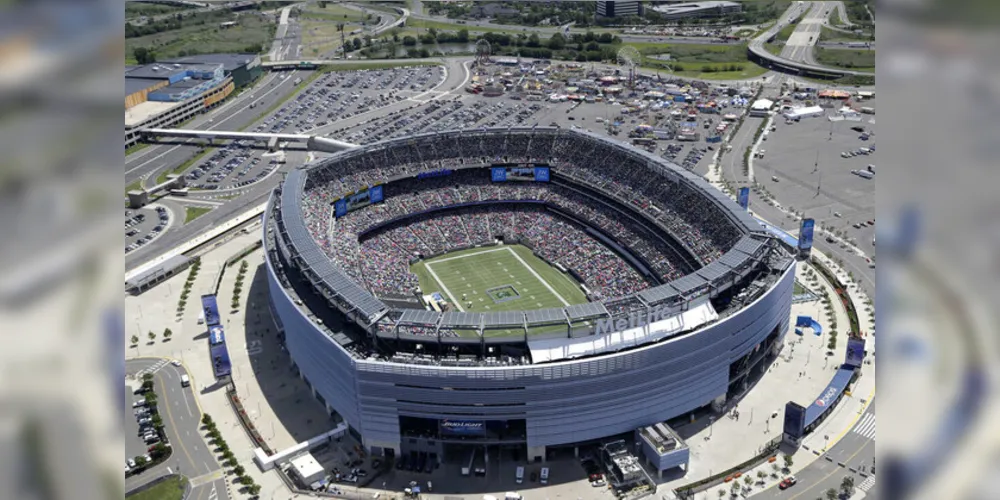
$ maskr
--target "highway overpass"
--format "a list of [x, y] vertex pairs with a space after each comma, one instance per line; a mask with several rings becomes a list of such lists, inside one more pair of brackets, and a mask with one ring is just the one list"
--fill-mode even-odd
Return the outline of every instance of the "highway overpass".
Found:
[[143, 135], [147, 137], [175, 137], [189, 139], [200, 138], [204, 139], [249, 140], [268, 143], [270, 148], [276, 149], [278, 142], [304, 143], [309, 151], [337, 152], [356, 147], [357, 145], [332, 139], [302, 134], [263, 133], [204, 130], [174, 129], [147, 129], [142, 131]]

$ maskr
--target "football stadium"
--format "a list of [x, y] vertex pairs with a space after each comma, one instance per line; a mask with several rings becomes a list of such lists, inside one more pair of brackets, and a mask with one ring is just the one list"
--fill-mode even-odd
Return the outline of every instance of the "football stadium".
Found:
[[416, 451], [463, 457], [468, 446], [518, 448], [528, 460], [545, 459], [548, 450], [599, 443], [724, 404], [748, 388], [776, 357], [789, 324], [795, 265], [794, 254], [747, 212], [700, 177], [670, 162], [612, 139], [580, 130], [538, 127], [451, 131], [413, 136], [350, 149], [292, 171], [271, 196], [263, 225], [271, 309], [297, 371], [320, 401], [374, 455], [404, 455]]

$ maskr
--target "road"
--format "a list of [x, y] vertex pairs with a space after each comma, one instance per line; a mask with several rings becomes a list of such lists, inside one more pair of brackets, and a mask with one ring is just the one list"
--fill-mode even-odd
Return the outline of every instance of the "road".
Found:
[[125, 490], [129, 491], [160, 476], [179, 472], [193, 482], [193, 490], [187, 498], [191, 500], [207, 500], [211, 499], [226, 500], [228, 496], [222, 468], [201, 434], [200, 425], [201, 412], [191, 387], [181, 387], [180, 376], [187, 373], [183, 366], [174, 366], [157, 358], [126, 359], [126, 374], [132, 374], [159, 365], [159, 369], [154, 372], [154, 390], [157, 394], [159, 411], [164, 423], [167, 436], [173, 450], [171, 457], [160, 465], [128, 478], [125, 482]]
[[[237, 130], [252, 123], [260, 114], [261, 108], [250, 109], [251, 103], [257, 103], [265, 109], [269, 107], [276, 101], [292, 92], [295, 87], [294, 80], [299, 77], [306, 78], [312, 72], [304, 71], [297, 71], [289, 74], [288, 78], [281, 79], [278, 73], [267, 73], [256, 86], [231, 99], [220, 107], [197, 117], [183, 127], [187, 129], [206, 130]], [[186, 145], [170, 144], [150, 146], [127, 156], [125, 163], [125, 185], [129, 185], [139, 179], [150, 179], [145, 183], [146, 187], [152, 187], [159, 173], [177, 166], [195, 154], [195, 148]]]
[[875, 467], [875, 412], [873, 404], [861, 417], [856, 424], [838, 443], [807, 467], [796, 474], [798, 485], [783, 491], [774, 486], [753, 495], [754, 499], [764, 500], [779, 499], [783, 500], [825, 498], [825, 494], [830, 488], [839, 491], [844, 477], [853, 477], [855, 489], [864, 492], [870, 491], [874, 486], [876, 476], [870, 473]]

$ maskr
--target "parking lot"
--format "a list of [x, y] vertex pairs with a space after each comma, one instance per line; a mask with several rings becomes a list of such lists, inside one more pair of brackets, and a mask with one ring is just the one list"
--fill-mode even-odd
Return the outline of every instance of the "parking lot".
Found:
[[[410, 97], [438, 84], [444, 76], [440, 67], [417, 67], [328, 73], [320, 77], [310, 86], [260, 122], [252, 130], [258, 133], [308, 133], [311, 129], [328, 125], [332, 122], [374, 110]], [[280, 153], [268, 153], [251, 141], [230, 141], [184, 173], [190, 188], [209, 191], [240, 189], [267, 178], [284, 163], [284, 155]], [[269, 103], [263, 100], [253, 103], [263, 107]], [[286, 80], [291, 75], [282, 75]]]
[[152, 461], [151, 455], [152, 448], [163, 440], [161, 433], [154, 428], [154, 421], [159, 419], [157, 410], [149, 405], [142, 390], [127, 386], [126, 393], [131, 395], [129, 402], [125, 409], [125, 455], [126, 459], [125, 468], [126, 475], [130, 474], [141, 473], [144, 465], [136, 462], [136, 457], [144, 457], [146, 465]]
[[170, 224], [170, 214], [163, 206], [148, 206], [139, 209], [125, 210], [125, 252], [128, 253], [147, 244], [161, 234]]
[[798, 122], [787, 122], [779, 116], [774, 119], [774, 130], [762, 144], [766, 153], [754, 163], [757, 180], [769, 191], [773, 193], [780, 189], [780, 198], [784, 206], [816, 219], [818, 224], [842, 234], [870, 255], [874, 255], [875, 188], [875, 145], [874, 116], [861, 114], [859, 120], [830, 121], [826, 115], [802, 119]]

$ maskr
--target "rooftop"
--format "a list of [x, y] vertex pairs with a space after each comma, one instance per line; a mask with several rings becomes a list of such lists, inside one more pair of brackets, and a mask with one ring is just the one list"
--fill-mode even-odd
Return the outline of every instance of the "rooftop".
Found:
[[124, 80], [125, 97], [147, 89], [163, 82], [163, 79], [145, 78], [134, 78], [126, 77]]
[[146, 101], [126, 110], [125, 115], [125, 127], [132, 127], [136, 126], [151, 118], [167, 111], [182, 103], [174, 102], [168, 102]]
[[258, 56], [255, 54], [242, 54], [228, 53], [226, 54], [211, 54], [199, 55], [175, 58], [163, 62], [173, 64], [173, 63], [186, 64], [198, 63], [207, 64], [222, 64], [225, 71], [231, 71], [252, 61]]

